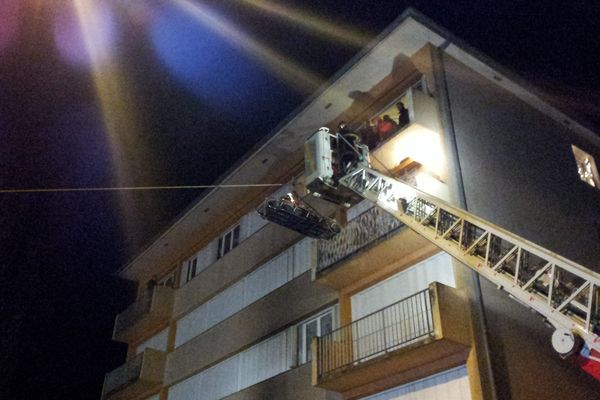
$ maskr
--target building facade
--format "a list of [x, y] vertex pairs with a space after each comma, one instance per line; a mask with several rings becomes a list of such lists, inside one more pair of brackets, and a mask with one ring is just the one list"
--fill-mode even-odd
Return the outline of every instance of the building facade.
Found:
[[[105, 376], [103, 400], [393, 399], [518, 399], [551, 398], [596, 399], [600, 385], [570, 360], [563, 360], [551, 349], [551, 330], [540, 317], [366, 200], [346, 210], [307, 194], [304, 184], [304, 141], [323, 125], [334, 129], [344, 121], [370, 146], [373, 167], [599, 272], [600, 268], [600, 181], [594, 159], [600, 157], [600, 137], [546, 102], [536, 90], [467, 46], [417, 12], [408, 10], [370, 46], [224, 177], [219, 183], [285, 183], [279, 188], [214, 189], [204, 195], [159, 238], [119, 272], [120, 277], [138, 282], [138, 300], [116, 317], [113, 339], [129, 344], [128, 362]], [[293, 189], [322, 214], [336, 216], [343, 230], [331, 240], [315, 240], [263, 220], [255, 210], [267, 196], [281, 197]]]

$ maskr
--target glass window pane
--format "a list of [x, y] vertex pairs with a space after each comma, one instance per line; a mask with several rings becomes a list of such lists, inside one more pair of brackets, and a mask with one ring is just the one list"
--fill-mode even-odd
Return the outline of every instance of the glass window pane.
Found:
[[302, 364], [305, 360], [304, 347], [303, 341], [304, 333], [304, 325], [299, 325], [297, 328], [297, 348], [298, 364]]
[[224, 254], [228, 253], [231, 249], [232, 233], [233, 232], [229, 232], [225, 235]]
[[327, 313], [320, 318], [320, 336], [323, 336], [331, 332], [333, 327], [332, 319], [332, 315], [331, 313]]
[[194, 277], [190, 274], [192, 273], [191, 268], [191, 261], [189, 261], [187, 262], [186, 275], [186, 282], [191, 280]]
[[197, 262], [197, 258], [194, 258], [192, 262], [192, 268], [191, 276], [192, 278], [196, 276]]
[[316, 336], [317, 336], [317, 322], [318, 321], [314, 320], [306, 324], [305, 333], [305, 356], [306, 354], [305, 360], [306, 362], [311, 361], [311, 346], [312, 338]]
[[224, 254], [223, 251], [223, 237], [220, 237], [218, 243], [218, 251], [217, 258], [219, 258]]
[[232, 248], [236, 247], [238, 244], [239, 243], [240, 229], [239, 225], [235, 227], [235, 228], [233, 231], [233, 239]]

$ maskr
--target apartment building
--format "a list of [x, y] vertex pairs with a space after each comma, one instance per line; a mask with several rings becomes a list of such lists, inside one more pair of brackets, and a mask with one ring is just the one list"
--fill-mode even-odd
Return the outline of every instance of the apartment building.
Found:
[[[106, 375], [102, 400], [399, 399], [591, 399], [600, 393], [599, 383], [553, 351], [550, 342], [552, 331], [538, 315], [366, 200], [346, 209], [306, 194], [303, 157], [305, 141], [323, 125], [335, 130], [342, 121], [361, 134], [371, 149], [373, 167], [597, 271], [600, 267], [600, 180], [594, 159], [600, 157], [600, 137], [545, 101], [542, 94], [413, 10], [407, 10], [400, 18], [252, 152], [219, 180], [224, 184], [281, 182], [282, 188], [213, 189], [205, 194], [154, 242], [118, 272], [121, 277], [138, 283], [138, 300], [116, 317], [113, 339], [129, 344], [127, 363]], [[320, 213], [336, 217], [343, 230], [331, 240], [314, 240], [262, 219], [255, 210], [268, 196], [280, 197], [293, 190]]]

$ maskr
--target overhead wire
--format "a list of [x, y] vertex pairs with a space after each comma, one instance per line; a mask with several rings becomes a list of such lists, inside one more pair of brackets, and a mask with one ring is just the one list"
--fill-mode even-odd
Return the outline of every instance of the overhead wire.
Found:
[[106, 192], [129, 191], [169, 190], [182, 190], [199, 189], [222, 188], [228, 189], [229, 188], [267, 187], [276, 187], [281, 186], [284, 184], [276, 183], [266, 183], [264, 184], [229, 184], [207, 185], [192, 185], [170, 186], [141, 186], [119, 187], [94, 187], [72, 188], [36, 188], [14, 189], [0, 189], [0, 194], [33, 193], [47, 193], [70, 192]]

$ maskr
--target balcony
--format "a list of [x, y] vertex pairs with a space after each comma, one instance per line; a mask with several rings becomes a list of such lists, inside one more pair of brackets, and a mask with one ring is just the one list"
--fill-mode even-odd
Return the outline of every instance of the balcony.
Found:
[[441, 371], [465, 363], [468, 354], [470, 343], [470, 331], [467, 311], [468, 303], [458, 290], [438, 283], [432, 283], [429, 288], [344, 326], [323, 337], [313, 339], [312, 347], [313, 355], [313, 386], [342, 393], [348, 399], [364, 396], [428, 376]]
[[162, 386], [166, 357], [166, 353], [152, 349], [146, 349], [145, 351], [116, 369], [105, 375], [102, 396], [102, 400], [131, 400], [151, 393], [157, 390]]
[[[441, 130], [440, 121], [436, 99], [423, 90], [421, 84], [411, 88], [403, 95], [374, 117], [370, 121], [388, 121], [387, 125], [376, 124], [369, 126], [367, 130], [376, 132], [375, 138], [370, 145], [372, 168], [386, 173], [391, 173], [429, 193], [441, 198], [447, 199], [449, 195], [447, 186], [443, 183], [447, 180], [448, 172]], [[397, 104], [402, 104], [406, 106], [406, 117], [400, 116]], [[379, 131], [387, 126], [383, 133]]]
[[113, 340], [121, 342], [130, 343], [146, 336], [150, 333], [158, 331], [169, 323], [172, 311], [174, 290], [172, 288], [163, 286], [156, 286], [146, 291], [138, 300], [117, 316], [115, 323], [113, 334]]
[[316, 281], [332, 288], [339, 290], [352, 284], [372, 274], [379, 268], [385, 266], [410, 255], [419, 254], [418, 250], [432, 247], [427, 241], [408, 229], [404, 229], [401, 222], [378, 207], [372, 207], [347, 224], [340, 233], [330, 240], [319, 240], [317, 246], [317, 262], [314, 275]]
[[[382, 168], [393, 171], [403, 159], [409, 158], [431, 169], [438, 169], [443, 158], [442, 139], [440, 135], [441, 130], [439, 122], [436, 100], [421, 89], [413, 87], [386, 109], [371, 120], [381, 121], [386, 120], [393, 124], [385, 133], [379, 132], [380, 126], [373, 126], [378, 138], [377, 142], [372, 144], [372, 152], [373, 156], [371, 161], [376, 169]], [[403, 104], [407, 106], [405, 118], [399, 116], [396, 104]]]

